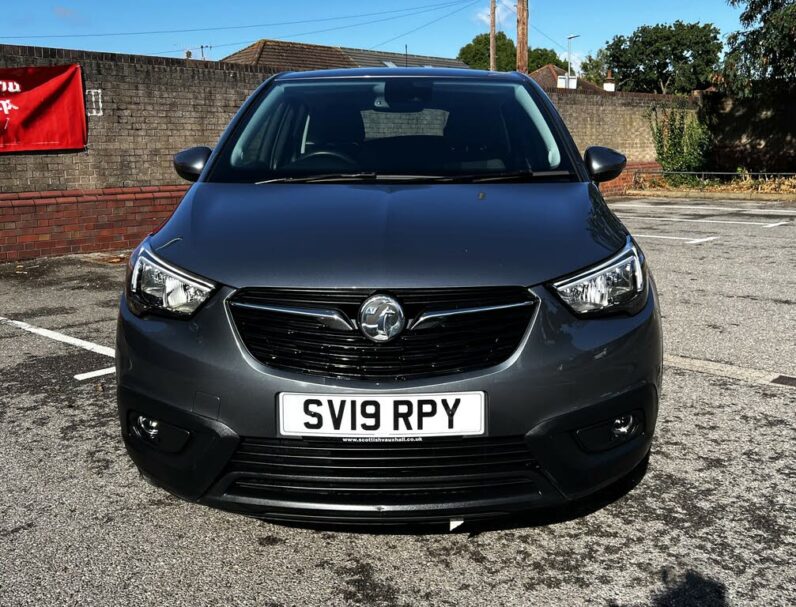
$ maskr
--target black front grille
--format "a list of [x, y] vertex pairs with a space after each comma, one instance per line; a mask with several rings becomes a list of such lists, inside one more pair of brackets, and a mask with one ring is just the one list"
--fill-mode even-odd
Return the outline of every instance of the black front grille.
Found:
[[[252, 355], [264, 364], [280, 369], [341, 379], [404, 380], [477, 370], [499, 364], [509, 358], [519, 346], [533, 312], [533, 305], [452, 316], [429, 328], [403, 331], [397, 338], [385, 343], [374, 343], [359, 332], [328, 328], [310, 317], [239, 307], [235, 303], [268, 305], [297, 308], [335, 309], [350, 319], [356, 319], [361, 304], [377, 291], [360, 289], [318, 290], [250, 288], [241, 290], [232, 299], [231, 311], [242, 340]], [[535, 301], [527, 289], [518, 287], [493, 288], [406, 289], [378, 291], [395, 297], [403, 306], [408, 325], [423, 312], [506, 305]]]
[[448, 503], [531, 495], [539, 492], [533, 481], [538, 466], [522, 437], [430, 439], [420, 442], [347, 442], [329, 439], [293, 440], [243, 438], [226, 471], [231, 480], [226, 490], [227, 495], [261, 499], [311, 501], [316, 503], [381, 504]]

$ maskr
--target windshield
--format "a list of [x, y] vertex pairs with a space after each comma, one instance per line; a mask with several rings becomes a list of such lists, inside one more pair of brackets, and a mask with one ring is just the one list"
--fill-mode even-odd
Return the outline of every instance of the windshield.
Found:
[[295, 179], [377, 179], [383, 177], [452, 177], [475, 178], [505, 174], [545, 174], [559, 178], [571, 175], [571, 166], [547, 120], [526, 87], [519, 82], [427, 77], [372, 77], [366, 78], [277, 81], [223, 146], [208, 181], [250, 183]]

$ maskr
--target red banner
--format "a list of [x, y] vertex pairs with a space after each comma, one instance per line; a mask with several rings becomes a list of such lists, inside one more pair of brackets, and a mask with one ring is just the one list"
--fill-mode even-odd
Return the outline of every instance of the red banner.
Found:
[[83, 150], [87, 141], [87, 125], [81, 69], [79, 65], [63, 65], [59, 66], [15, 68], [0, 68], [0, 153], [52, 150]]

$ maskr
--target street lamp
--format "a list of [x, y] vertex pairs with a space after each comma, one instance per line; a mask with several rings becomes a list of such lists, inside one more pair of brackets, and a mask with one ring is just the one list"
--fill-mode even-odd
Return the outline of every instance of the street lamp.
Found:
[[568, 46], [568, 50], [567, 63], [568, 65], [566, 81], [566, 88], [568, 89], [570, 88], [571, 68], [572, 41], [572, 40], [579, 37], [581, 35], [574, 35], [570, 34], [572, 35], [567, 36]]

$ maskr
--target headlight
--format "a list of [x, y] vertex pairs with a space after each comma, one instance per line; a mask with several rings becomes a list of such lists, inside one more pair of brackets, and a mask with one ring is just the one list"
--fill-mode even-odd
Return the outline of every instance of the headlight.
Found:
[[624, 310], [632, 313], [638, 311], [643, 303], [646, 290], [646, 281], [644, 271], [644, 258], [629, 237], [626, 245], [620, 253], [595, 267], [568, 278], [555, 282], [552, 286], [563, 301], [578, 315], [587, 315]]
[[185, 318], [191, 316], [208, 298], [215, 288], [215, 284], [171, 265], [157, 257], [144, 242], [133, 254], [129, 268], [127, 289], [128, 301], [131, 310], [139, 316], [147, 311]]

